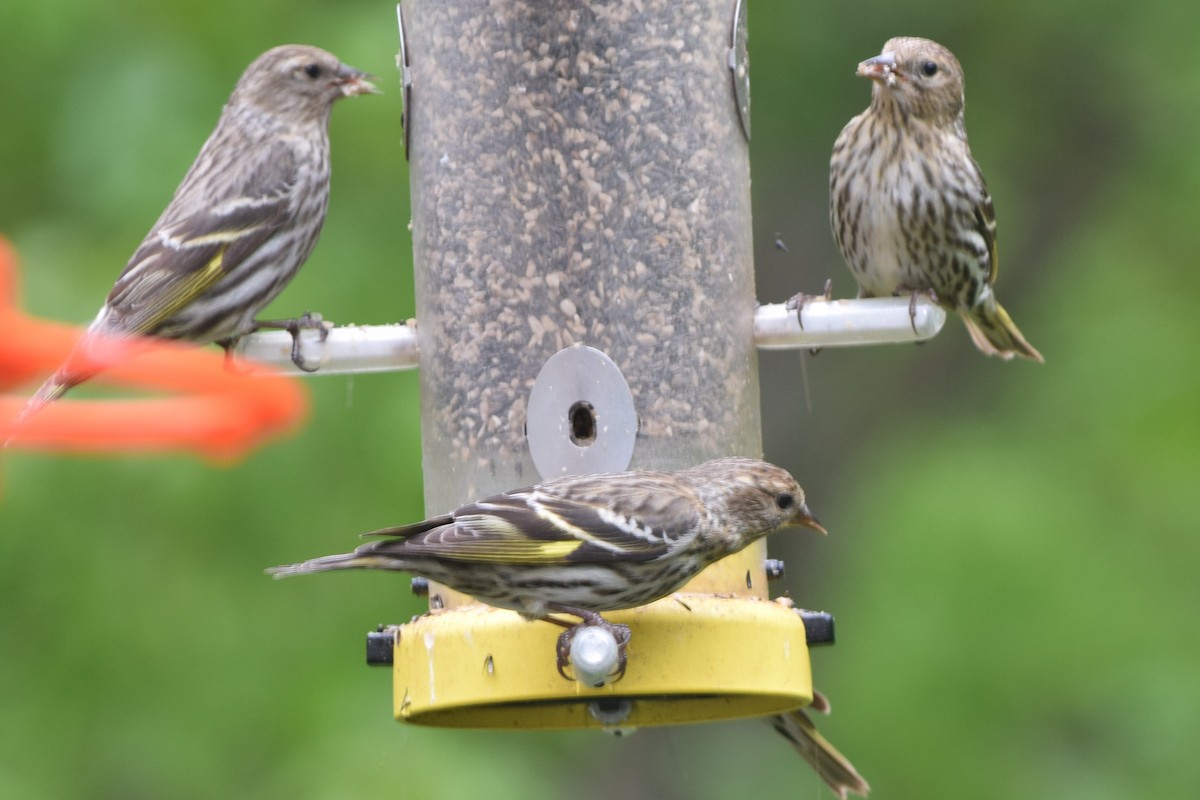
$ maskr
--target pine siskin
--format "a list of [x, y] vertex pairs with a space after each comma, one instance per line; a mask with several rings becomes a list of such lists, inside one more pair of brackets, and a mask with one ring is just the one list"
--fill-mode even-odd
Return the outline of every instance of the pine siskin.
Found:
[[[284, 327], [293, 333], [293, 361], [306, 369], [297, 344], [299, 328], [323, 325], [317, 315], [277, 323], [257, 322], [254, 316], [282, 290], [313, 251], [326, 214], [330, 177], [328, 123], [333, 103], [341, 98], [376, 91], [364, 72], [342, 64], [334, 55], [311, 46], [285, 45], [264, 52], [243, 73], [212, 132], [172, 199], [124, 269], [95, 320], [90, 324], [75, 351], [86, 359], [87, 347], [103, 338], [139, 335], [231, 346], [241, 336], [262, 327]], [[70, 360], [41, 387], [21, 413], [22, 419], [96, 373], [97, 367], [74, 367]]]
[[[787, 713], [771, 716], [769, 721], [776, 730], [787, 739], [841, 800], [845, 800], [848, 793], [865, 797], [869, 794], [870, 786], [849, 761], [827, 740], [819, 733], [811, 718], [800, 708]], [[810, 708], [828, 714], [830, 709], [827, 699], [821, 693], [814, 691], [813, 701]]]
[[[530, 618], [558, 622], [547, 614], [561, 612], [612, 631], [623, 651], [629, 635], [627, 626], [609, 624], [597, 613], [640, 606], [669, 595], [709, 565], [783, 526], [803, 525], [824, 532], [805, 504], [804, 491], [787, 471], [766, 462], [732, 456], [674, 472], [642, 471], [563, 477], [465, 505], [452, 512], [411, 525], [385, 529], [366, 535], [384, 537], [347, 554], [329, 556], [267, 570], [276, 577], [338, 569], [363, 568], [407, 571], [439, 582], [493, 606], [514, 610]], [[577, 626], [570, 626], [559, 640], [559, 670], [565, 665], [564, 653]]]
[[996, 299], [992, 290], [997, 274], [996, 229], [992, 199], [969, 148], [963, 118], [964, 99], [962, 67], [947, 48], [925, 38], [897, 37], [886, 42], [882, 54], [859, 64], [857, 73], [873, 81], [871, 106], [847, 124], [834, 144], [830, 180], [832, 228], [839, 248], [859, 284], [861, 298], [930, 291], [938, 303], [962, 316], [978, 350], [1008, 360], [1016, 355], [1042, 362], [1042, 356], [1028, 343]]

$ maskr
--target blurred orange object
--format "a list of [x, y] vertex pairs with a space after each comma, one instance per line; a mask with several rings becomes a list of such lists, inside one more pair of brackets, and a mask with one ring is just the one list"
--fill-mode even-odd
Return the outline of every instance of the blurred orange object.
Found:
[[[307, 395], [298, 381], [264, 366], [253, 365], [253, 375], [236, 374], [227, 369], [220, 353], [174, 342], [140, 339], [105, 346], [105, 361], [110, 364], [97, 380], [179, 393], [171, 397], [130, 400], [59, 400], [13, 426], [27, 399], [13, 394], [0, 394], [0, 442], [12, 437], [10, 447], [36, 450], [86, 452], [142, 452], [186, 449], [216, 460], [236, 459], [270, 438], [297, 426], [307, 415]], [[17, 309], [17, 260], [14, 248], [0, 235], [0, 392], [45, 378], [68, 358], [82, 333], [81, 328], [34, 319]]]

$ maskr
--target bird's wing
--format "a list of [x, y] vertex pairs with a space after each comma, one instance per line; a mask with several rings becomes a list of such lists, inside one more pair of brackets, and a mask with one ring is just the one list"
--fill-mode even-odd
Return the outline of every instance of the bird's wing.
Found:
[[436, 526], [425, 523], [377, 532], [394, 539], [365, 546], [375, 553], [390, 552], [396, 555], [429, 556], [459, 560], [541, 565], [646, 561], [662, 557], [690, 539], [700, 524], [700, 505], [690, 493], [681, 493], [677, 485], [670, 486], [670, 491], [657, 491], [652, 482], [635, 485], [624, 494], [534, 488], [510, 492], [459, 508], [448, 521]]
[[988, 251], [990, 266], [989, 285], [995, 284], [998, 272], [998, 255], [996, 239], [996, 222], [993, 201], [977, 165], [975, 165], [981, 189], [980, 196], [974, 206], [975, 227], [978, 233], [983, 237]]
[[271, 237], [288, 220], [290, 196], [297, 181], [298, 169], [292, 149], [279, 143], [257, 159], [259, 166], [220, 197], [205, 180], [193, 179], [198, 170], [195, 166], [163, 215], [134, 254], [106, 300], [111, 328], [127, 333], [152, 334], [164, 322], [219, 281]]

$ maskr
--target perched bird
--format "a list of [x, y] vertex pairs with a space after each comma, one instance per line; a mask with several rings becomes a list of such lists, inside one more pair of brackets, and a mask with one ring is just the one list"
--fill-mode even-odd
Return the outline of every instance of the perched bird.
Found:
[[1041, 362], [1044, 358], [1029, 344], [996, 299], [993, 288], [997, 273], [996, 227], [992, 199], [969, 148], [964, 123], [964, 79], [959, 62], [947, 48], [925, 38], [899, 37], [887, 41], [881, 54], [860, 63], [857, 73], [873, 81], [871, 105], [844, 127], [833, 148], [830, 183], [832, 228], [839, 248], [859, 284], [861, 297], [885, 296], [929, 292], [939, 304], [961, 315], [978, 350], [1008, 360], [1017, 355]]
[[339, 98], [377, 91], [364, 72], [345, 65], [326, 51], [311, 46], [284, 45], [261, 54], [243, 73], [211, 134], [164, 211], [126, 265], [100, 311], [77, 345], [75, 354], [36, 393], [21, 413], [21, 420], [96, 373], [100, 367], [88, 364], [87, 351], [105, 337], [148, 336], [202, 343], [218, 342], [228, 350], [240, 336], [264, 327], [283, 327], [293, 334], [292, 358], [299, 367], [308, 369], [299, 351], [299, 329], [325, 326], [318, 314], [280, 322], [258, 322], [254, 316], [283, 289], [313, 250], [327, 212], [330, 170], [328, 124], [332, 106]]
[[[848, 759], [820, 734], [812, 720], [804, 710], [798, 709], [770, 717], [769, 721], [776, 731], [785, 737], [840, 799], [844, 800], [849, 793], [866, 797], [870, 789], [869, 784], [857, 771]], [[810, 708], [828, 714], [830, 709], [828, 701], [822, 694], [814, 690], [813, 701]]]
[[[641, 471], [563, 477], [461, 506], [453, 512], [410, 525], [365, 534], [381, 538], [346, 554], [329, 556], [267, 570], [276, 577], [338, 569], [364, 568], [406, 571], [444, 584], [484, 603], [560, 624], [550, 613], [566, 613], [611, 631], [623, 650], [630, 634], [626, 626], [608, 624], [598, 613], [647, 604], [675, 592], [707, 566], [783, 526], [801, 525], [825, 532], [807, 508], [803, 490], [786, 470], [759, 460], [731, 456], [673, 472]], [[564, 655], [578, 625], [571, 625], [559, 640], [559, 670], [565, 666]]]

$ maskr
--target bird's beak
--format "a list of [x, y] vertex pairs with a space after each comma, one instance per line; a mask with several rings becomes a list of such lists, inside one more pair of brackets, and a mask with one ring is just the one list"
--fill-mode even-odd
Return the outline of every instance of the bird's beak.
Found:
[[895, 68], [896, 62], [895, 54], [891, 52], [884, 52], [879, 55], [861, 62], [857, 67], [857, 76], [865, 77], [882, 84], [893, 85], [896, 78]]
[[809, 510], [806, 504], [802, 504], [793, 518], [788, 524], [791, 527], [803, 526], [815, 530], [824, 535], [828, 535], [827, 531]]
[[339, 87], [343, 96], [352, 96], [364, 94], [381, 93], [371, 81], [372, 76], [360, 70], [342, 64], [338, 70], [333, 81], [334, 85]]

